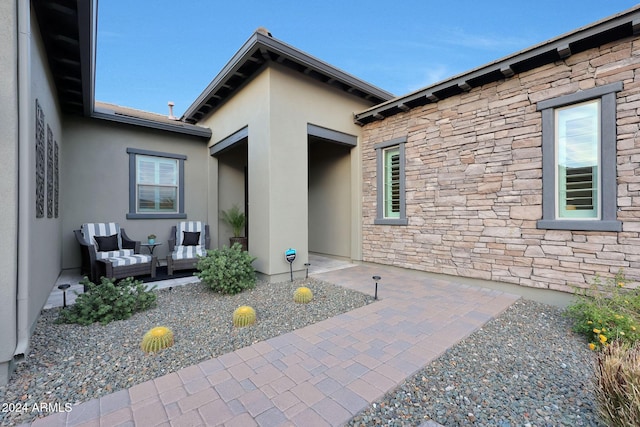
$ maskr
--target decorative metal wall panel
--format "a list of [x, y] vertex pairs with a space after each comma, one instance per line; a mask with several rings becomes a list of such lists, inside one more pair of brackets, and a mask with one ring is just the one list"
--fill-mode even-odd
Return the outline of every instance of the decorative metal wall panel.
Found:
[[36, 165], [35, 169], [36, 175], [36, 218], [44, 218], [45, 189], [45, 145], [44, 122], [45, 118], [44, 113], [37, 99], [36, 100], [36, 148], [35, 152], [36, 158]]
[[54, 182], [54, 172], [53, 168], [54, 158], [54, 151], [53, 144], [54, 146], [53, 133], [51, 129], [47, 124], [47, 189], [47, 217], [52, 219], [53, 215], [53, 204]]
[[54, 148], [54, 178], [55, 182], [54, 191], [54, 214], [55, 218], [59, 218], [59, 147], [57, 141], [55, 141]]

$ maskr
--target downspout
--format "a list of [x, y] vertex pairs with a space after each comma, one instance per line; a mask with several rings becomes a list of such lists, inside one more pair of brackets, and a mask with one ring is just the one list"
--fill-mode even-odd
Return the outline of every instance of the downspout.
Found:
[[31, 212], [29, 200], [32, 176], [31, 172], [29, 151], [31, 123], [30, 117], [32, 103], [31, 96], [30, 40], [31, 36], [30, 13], [30, 1], [18, 0], [18, 7], [18, 163], [19, 167], [18, 176], [18, 209], [17, 292], [16, 309], [17, 326], [16, 330], [17, 340], [15, 354], [19, 359], [27, 352], [29, 343], [28, 300], [29, 267], [28, 262], [28, 254]]

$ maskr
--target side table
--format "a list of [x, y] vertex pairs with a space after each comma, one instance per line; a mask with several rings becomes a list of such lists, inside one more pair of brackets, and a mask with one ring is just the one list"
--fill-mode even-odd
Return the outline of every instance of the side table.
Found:
[[140, 245], [147, 248], [149, 251], [151, 256], [152, 255], [153, 255], [155, 247], [162, 245], [164, 243], [152, 243], [154, 244], [148, 243], [141, 243]]

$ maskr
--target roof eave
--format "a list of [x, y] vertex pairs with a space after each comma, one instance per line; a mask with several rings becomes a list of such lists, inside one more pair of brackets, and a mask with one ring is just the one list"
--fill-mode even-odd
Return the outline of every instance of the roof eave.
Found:
[[[369, 99], [372, 105], [393, 98], [393, 94], [376, 87], [299, 50], [281, 41], [257, 31], [245, 43], [185, 112], [181, 119], [193, 123], [197, 122], [217, 108], [235, 94], [237, 90], [249, 81], [274, 59], [278, 62], [291, 64], [306, 74], [315, 74], [317, 78], [330, 85], [335, 86], [364, 99]], [[247, 64], [252, 65], [250, 75], [243, 75], [240, 71], [243, 67], [247, 68]], [[239, 83], [234, 86], [229, 84], [232, 79], [240, 75]], [[225, 87], [229, 88], [226, 94], [219, 95]]]
[[571, 55], [602, 44], [637, 34], [640, 30], [640, 5], [628, 10], [531, 47], [490, 63], [447, 79], [401, 97], [385, 102], [359, 113], [355, 114], [354, 119], [355, 123], [362, 125], [389, 117], [399, 113], [469, 91], [474, 88], [493, 81], [507, 79], [519, 73], [559, 60], [563, 60]]
[[116, 114], [112, 111], [96, 109], [92, 113], [91, 117], [95, 119], [105, 120], [120, 123], [149, 128], [157, 130], [193, 136], [210, 140], [212, 133], [211, 129], [186, 123], [177, 120], [175, 124], [171, 123], [167, 123], [136, 117]]
[[[93, 112], [95, 97], [95, 77], [96, 51], [95, 47], [97, 42], [96, 34], [97, 22], [98, 0], [84, 1], [78, 0], [79, 39], [81, 55], [81, 65], [83, 96], [83, 111], [85, 116], [90, 116]], [[89, 23], [89, 25], [82, 25], [82, 23]]]
[[95, 33], [97, 17], [97, 0], [33, 0], [33, 6], [37, 19], [49, 66], [62, 112], [90, 116], [93, 107], [95, 74]]

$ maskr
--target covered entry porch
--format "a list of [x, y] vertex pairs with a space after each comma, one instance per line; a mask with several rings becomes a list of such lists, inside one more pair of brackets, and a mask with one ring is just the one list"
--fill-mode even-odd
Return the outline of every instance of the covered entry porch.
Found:
[[[296, 149], [286, 153], [293, 160], [282, 168], [265, 168], [268, 158], [251, 156], [251, 152], [256, 149], [251, 128], [247, 126], [210, 147], [211, 165], [210, 184], [214, 198], [211, 211], [211, 222], [218, 231], [213, 238], [218, 247], [229, 245], [230, 227], [221, 220], [220, 212], [236, 205], [247, 214], [247, 222], [244, 234], [247, 238], [250, 253], [258, 258], [255, 263], [257, 270], [271, 280], [278, 280], [289, 274], [289, 265], [284, 258], [284, 252], [291, 247], [297, 250], [297, 257], [293, 264], [294, 274], [298, 276], [306, 274], [305, 263], [309, 262], [309, 252], [345, 260], [359, 260], [360, 213], [358, 199], [360, 193], [359, 166], [359, 155], [356, 136], [307, 123], [305, 140], [295, 144]], [[264, 187], [273, 174], [279, 175], [278, 180], [286, 183], [287, 175], [293, 183], [282, 188]], [[269, 196], [272, 192], [279, 201], [274, 204]], [[281, 238], [284, 233], [289, 235], [288, 242]], [[277, 248], [274, 241], [282, 241]]]

